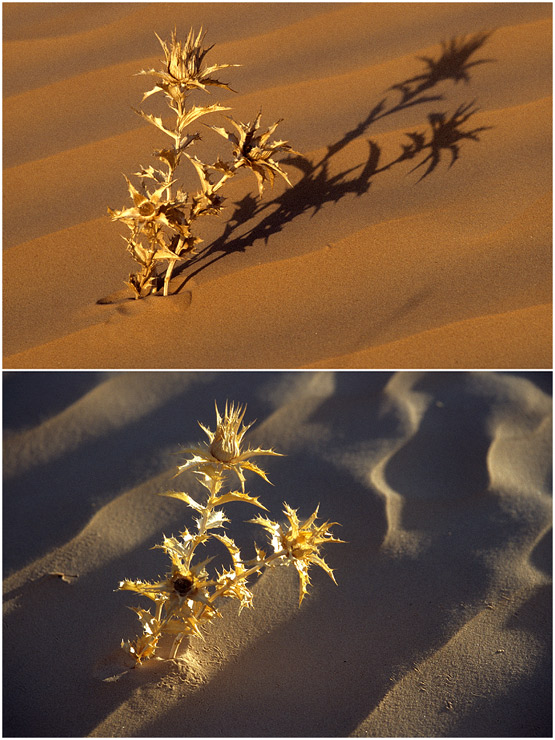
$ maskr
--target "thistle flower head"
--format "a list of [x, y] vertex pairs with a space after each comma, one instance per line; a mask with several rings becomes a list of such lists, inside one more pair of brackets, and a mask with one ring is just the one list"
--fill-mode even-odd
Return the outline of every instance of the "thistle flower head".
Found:
[[[201, 620], [211, 620], [216, 611], [209, 602], [207, 588], [216, 582], [208, 580], [208, 575], [204, 567], [208, 560], [186, 569], [173, 549], [174, 538], [165, 538], [164, 544], [160, 546], [171, 554], [173, 567], [164, 580], [152, 583], [140, 581], [122, 580], [119, 585], [119, 590], [130, 590], [146, 596], [157, 604], [157, 612], [155, 616], [148, 610], [130, 607], [138, 616], [144, 632], [134, 641], [122, 641], [121, 646], [138, 664], [152, 657], [157, 649], [159, 638], [164, 634], [195, 634], [202, 637], [200, 629]], [[161, 621], [159, 615], [163, 607], [165, 611], [165, 620]]]
[[194, 89], [205, 90], [207, 86], [215, 86], [231, 89], [228, 84], [215, 79], [211, 75], [220, 70], [228, 67], [241, 66], [236, 64], [218, 64], [207, 67], [203, 66], [205, 56], [213, 47], [203, 48], [204, 34], [202, 27], [197, 34], [191, 28], [185, 44], [178, 40], [176, 30], [172, 32], [170, 42], [166, 43], [156, 34], [164, 52], [163, 69], [159, 71], [153, 69], [143, 70], [138, 74], [145, 74], [157, 76], [160, 80], [151, 90], [144, 94], [143, 100], [149, 96], [163, 90], [171, 98], [175, 100], [185, 92]]
[[233, 403], [229, 406], [226, 401], [225, 411], [222, 417], [216, 404], [216, 428], [214, 432], [200, 423], [199, 424], [208, 437], [210, 443], [203, 447], [187, 448], [182, 451], [194, 456], [178, 467], [179, 473], [192, 468], [196, 471], [211, 477], [218, 477], [226, 470], [233, 470], [239, 479], [243, 492], [245, 479], [243, 471], [248, 470], [256, 473], [269, 482], [265, 472], [248, 459], [257, 455], [277, 455], [281, 454], [271, 450], [243, 448], [243, 438], [254, 422], [244, 426], [243, 421], [246, 407], [237, 406]]
[[155, 582], [151, 582], [124, 580], [119, 583], [119, 590], [129, 590], [139, 593], [156, 602], [163, 601], [174, 605], [184, 598], [205, 603], [206, 599], [205, 589], [212, 584], [204, 567], [208, 561], [186, 568], [176, 553], [176, 546], [178, 541], [173, 538], [165, 538], [163, 544], [157, 547], [164, 549], [170, 555], [172, 562], [172, 567], [170, 572], [166, 574], [166, 579]]
[[257, 517], [251, 521], [260, 525], [268, 531], [271, 536], [270, 540], [275, 553], [283, 553], [283, 557], [293, 563], [299, 575], [300, 585], [299, 603], [301, 603], [308, 590], [310, 582], [308, 571], [311, 564], [315, 564], [322, 568], [336, 582], [332, 570], [320, 555], [320, 550], [323, 545], [330, 542], [343, 543], [343, 541], [334, 537], [328, 530], [339, 523], [334, 522], [326, 522], [318, 526], [314, 525], [318, 512], [318, 506], [313, 514], [301, 523], [297, 516], [296, 510], [292, 509], [288, 504], [284, 502], [284, 512], [288, 521], [288, 526], [281, 525], [262, 516]]
[[228, 409], [227, 402], [223, 418], [220, 414], [216, 405], [216, 430], [214, 434], [209, 433], [209, 437], [212, 437], [210, 449], [213, 456], [220, 461], [227, 462], [241, 454], [241, 443], [244, 436], [252, 424], [246, 425], [241, 424], [247, 407], [235, 407], [233, 403]]
[[168, 196], [169, 189], [174, 181], [165, 182], [150, 193], [143, 182], [141, 190], [137, 190], [126, 176], [130, 196], [133, 202], [132, 206], [118, 210], [107, 209], [113, 221], [121, 221], [132, 231], [134, 236], [142, 232], [148, 235], [156, 245], [157, 250], [162, 250], [156, 258], [163, 259], [177, 257], [164, 249], [164, 241], [161, 237], [161, 230], [165, 227], [169, 228], [171, 233], [177, 234], [181, 237], [184, 244], [191, 248], [202, 239], [191, 236], [190, 225], [184, 210], [188, 202], [188, 194], [179, 189], [173, 198]]
[[279, 120], [262, 133], [257, 133], [260, 127], [261, 113], [260, 111], [253, 123], [244, 123], [235, 121], [231, 116], [227, 118], [236, 130], [237, 134], [227, 131], [223, 128], [215, 126], [208, 126], [232, 143], [236, 167], [246, 167], [252, 170], [256, 177], [260, 194], [262, 196], [265, 180], [273, 184], [275, 174], [279, 174], [290, 186], [291, 184], [286, 173], [272, 157], [280, 152], [297, 153], [286, 141], [282, 140], [270, 142], [270, 138], [281, 121]]
[[133, 206], [119, 210], [108, 209], [113, 221], [119, 220], [131, 227], [159, 221], [166, 224], [167, 220], [164, 215], [165, 199], [162, 198], [162, 194], [166, 191], [171, 183], [165, 183], [150, 194], [144, 187], [142, 192], [136, 189], [129, 179], [125, 177], [128, 187], [129, 193], [133, 202]]

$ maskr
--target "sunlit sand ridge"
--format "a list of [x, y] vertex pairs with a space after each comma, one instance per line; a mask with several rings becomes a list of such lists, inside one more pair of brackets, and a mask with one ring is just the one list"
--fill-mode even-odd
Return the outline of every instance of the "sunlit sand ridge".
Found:
[[[192, 374], [140, 373], [123, 374], [7, 374], [4, 503], [4, 735], [9, 736], [362, 736], [550, 736], [551, 418], [550, 374], [440, 373], [255, 373]], [[199, 485], [191, 474], [172, 479], [184, 456], [177, 452], [203, 438], [195, 420], [211, 423], [214, 401], [229, 398], [248, 403], [248, 420], [258, 419], [249, 443], [286, 453], [263, 461], [273, 487], [248, 474], [247, 491], [262, 495], [272, 517], [279, 517], [283, 501], [293, 501], [307, 517], [318, 502], [348, 543], [334, 546], [325, 554], [339, 585], [316, 568], [310, 593], [298, 609], [298, 580], [289, 568], [272, 569], [253, 585], [255, 607], [238, 614], [236, 601], [224, 605], [224, 618], [209, 625], [205, 640], [194, 640], [176, 662], [150, 662], [125, 674], [117, 657], [120, 640], [137, 635], [137, 616], [125, 607], [140, 605], [138, 595], [113, 592], [122, 578], [156, 579], [165, 570], [165, 556], [152, 546], [191, 523], [183, 503], [156, 495], [171, 488], [195, 493]], [[253, 544], [252, 506], [236, 502], [230, 534], [247, 553]]]

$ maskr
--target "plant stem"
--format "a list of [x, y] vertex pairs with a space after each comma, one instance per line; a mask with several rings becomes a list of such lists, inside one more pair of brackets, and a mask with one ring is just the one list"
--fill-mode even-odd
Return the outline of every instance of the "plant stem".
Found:
[[[169, 285], [174, 268], [177, 261], [176, 259], [170, 259], [166, 271], [164, 281], [163, 296], [167, 297], [169, 293]], [[238, 168], [233, 164], [233, 171], [229, 173], [224, 173], [218, 183], [214, 186], [213, 191], [215, 193], [223, 186], [225, 182], [233, 176]], [[182, 241], [181, 237], [174, 251], [179, 254]], [[173, 171], [168, 174], [168, 181], [173, 175]], [[168, 192], [169, 194], [169, 187]]]
[[[237, 580], [244, 580], [253, 574], [259, 571], [270, 563], [286, 554], [286, 550], [282, 550], [267, 557], [249, 569], [242, 572]], [[227, 589], [227, 585], [224, 585], [217, 590], [207, 599], [211, 603], [214, 601]], [[206, 607], [204, 606], [200, 613], [201, 614], [203, 613]]]
[[218, 191], [228, 179], [235, 175], [238, 168], [236, 164], [233, 164], [233, 169], [231, 172], [227, 172], [223, 174], [219, 182], [214, 186], [213, 191], [214, 193]]
[[190, 568], [195, 548], [206, 531], [206, 527], [209, 515], [214, 507], [214, 496], [216, 483], [215, 479], [211, 479], [211, 488], [209, 491], [208, 499], [202, 512], [202, 516], [197, 526], [197, 534], [192, 543], [188, 556], [186, 567]]
[[[176, 259], [170, 259], [168, 265], [165, 276], [164, 280], [164, 284], [163, 295], [166, 297], [169, 291], [169, 284], [173, 270], [177, 261]], [[175, 250], [177, 254], [180, 247], [181, 237]]]
[[[238, 580], [244, 580], [254, 573], [257, 572], [270, 563], [286, 554], [284, 549], [269, 556], [249, 569], [241, 573]], [[176, 636], [172, 644], [169, 659], [175, 659], [182, 641], [187, 633], [183, 632]], [[226, 590], [227, 586], [223, 586], [212, 594], [208, 599], [209, 602], [213, 602]], [[207, 607], [206, 604], [203, 604], [196, 618], [200, 620]]]
[[176, 636], [172, 644], [170, 652], [169, 659], [175, 659], [180, 646], [183, 639], [186, 633], [181, 633]]

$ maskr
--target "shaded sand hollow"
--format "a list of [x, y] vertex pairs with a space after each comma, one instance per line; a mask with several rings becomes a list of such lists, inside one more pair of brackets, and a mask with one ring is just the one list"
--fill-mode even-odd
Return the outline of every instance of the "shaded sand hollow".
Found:
[[[328, 736], [423, 737], [551, 736], [551, 373], [371, 373], [311, 371], [276, 373], [5, 373], [4, 530], [4, 736], [143, 737]], [[308, 516], [320, 502], [320, 517], [341, 523], [338, 533], [347, 543], [330, 545], [325, 554], [339, 585], [314, 567], [311, 591], [298, 609], [298, 582], [293, 568], [271, 569], [253, 586], [255, 607], [238, 614], [236, 601], [223, 605], [224, 618], [208, 625], [205, 640], [195, 639], [176, 661], [154, 661], [125, 673], [118, 650], [121, 638], [133, 639], [140, 625], [128, 606], [140, 606], [139, 595], [113, 592], [121, 578], [155, 579], [166, 570], [166, 556], [153, 545], [193, 524], [184, 503], [154, 494], [173, 488], [199, 496], [201, 488], [191, 472], [173, 480], [181, 448], [201, 441], [197, 419], [214, 428], [214, 398], [221, 406], [227, 398], [248, 403], [246, 421], [259, 420], [246, 436], [252, 446], [273, 447], [286, 456], [259, 458], [274, 486], [248, 473], [246, 490], [259, 497], [278, 520], [284, 500]], [[264, 547], [264, 535], [251, 523], [252, 507], [236, 502], [225, 508], [233, 523], [226, 528], [246, 557], [253, 557], [253, 537]]]
[[[551, 5], [547, 3], [208, 4], [11, 4], [4, 4], [4, 367], [11, 368], [462, 367], [551, 368]], [[133, 265], [120, 236], [126, 229], [109, 221], [105, 207], [120, 208], [128, 201], [123, 174], [156, 162], [150, 154], [169, 140], [131, 112], [152, 80], [133, 74], [156, 64], [161, 52], [153, 31], [166, 38], [175, 25], [180, 35], [203, 25], [208, 31], [209, 61], [242, 64], [221, 74], [238, 93], [218, 90], [195, 101], [232, 105], [234, 117], [251, 121], [261, 108], [266, 125], [283, 118], [277, 133], [304, 156], [284, 163], [293, 185], [288, 190], [281, 180], [258, 201], [254, 179], [246, 171], [229, 183], [225, 216], [201, 223], [202, 256], [173, 279], [171, 297], [97, 305], [96, 300], [119, 292]], [[443, 65], [443, 74], [426, 77], [426, 58], [439, 60], [442, 40], [491, 34], [462, 64]], [[436, 139], [436, 157], [410, 173], [431, 151], [428, 147], [411, 159], [398, 160], [413, 133], [431, 141], [431, 121], [450, 121], [460, 106], [469, 106], [470, 117]], [[199, 155], [231, 157], [224, 140], [199, 124], [204, 140], [196, 144]], [[144, 102], [145, 109], [160, 115], [164, 109], [161, 95]], [[193, 172], [183, 170], [188, 187], [196, 187]], [[223, 125], [216, 113], [205, 121]], [[474, 130], [476, 139], [457, 137]]]

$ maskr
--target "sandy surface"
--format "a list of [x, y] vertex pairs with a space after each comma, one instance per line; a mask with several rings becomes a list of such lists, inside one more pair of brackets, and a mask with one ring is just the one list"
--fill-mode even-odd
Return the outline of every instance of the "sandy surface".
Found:
[[[8, 368], [190, 368], [405, 367], [551, 368], [551, 3], [203, 4], [4, 4], [4, 366]], [[110, 222], [105, 207], [120, 208], [128, 201], [123, 176], [155, 162], [150, 153], [166, 143], [166, 137], [132, 113], [151, 79], [132, 75], [157, 63], [161, 52], [153, 31], [166, 38], [175, 24], [181, 36], [203, 24], [213, 48], [208, 61], [240, 63], [242, 67], [225, 71], [237, 94], [220, 89], [196, 101], [233, 105], [233, 116], [250, 121], [262, 107], [264, 124], [283, 118], [278, 132], [304, 155], [285, 164], [294, 187], [278, 183], [258, 201], [254, 181], [247, 172], [230, 183], [225, 219], [206, 219], [199, 232], [204, 241], [201, 258], [174, 278], [171, 297], [97, 305], [96, 300], [119, 292], [133, 265], [121, 238], [126, 228]], [[411, 172], [430, 152], [427, 148], [412, 160], [397, 161], [412, 132], [430, 136], [430, 115], [451, 117], [460, 106], [473, 104], [479, 110], [457, 128], [460, 133], [478, 129], [477, 140], [459, 139], [459, 159], [449, 168], [454, 150], [440, 147], [436, 167], [420, 180], [430, 162]], [[468, 60], [467, 82], [453, 65], [445, 77], [403, 103], [400, 85], [427, 71], [422, 57], [441, 58], [441, 41], [493, 31]], [[230, 158], [224, 140], [207, 130], [198, 152]], [[165, 110], [157, 95], [144, 106], [159, 115]], [[221, 126], [217, 113], [209, 121]]]
[[[4, 736], [227, 736], [451, 736], [551, 736], [551, 373], [336, 373], [313, 371], [285, 373], [5, 373], [4, 530]], [[203, 439], [196, 419], [214, 428], [213, 403], [228, 398], [248, 403], [247, 420], [259, 420], [248, 434], [252, 446], [273, 447], [287, 456], [262, 460], [274, 487], [250, 474], [246, 485], [278, 519], [284, 499], [308, 516], [319, 501], [321, 516], [342, 523], [340, 534], [347, 544], [329, 546], [326, 559], [335, 570], [337, 586], [321, 571], [314, 572], [312, 590], [299, 610], [296, 574], [288, 568], [270, 570], [254, 586], [255, 608], [238, 613], [235, 602], [224, 605], [225, 618], [209, 625], [205, 641], [194, 640], [175, 662], [153, 662], [107, 681], [123, 671], [116, 655], [121, 638], [133, 639], [139, 622], [127, 606], [140, 605], [140, 596], [113, 592], [121, 578], [155, 578], [167, 569], [164, 553], [150, 549], [163, 537], [192, 524], [183, 503], [154, 495], [171, 487], [193, 493], [199, 488], [191, 473], [172, 480], [181, 449]], [[252, 552], [252, 507], [238, 503], [229, 506], [229, 531], [245, 553]]]

